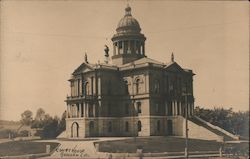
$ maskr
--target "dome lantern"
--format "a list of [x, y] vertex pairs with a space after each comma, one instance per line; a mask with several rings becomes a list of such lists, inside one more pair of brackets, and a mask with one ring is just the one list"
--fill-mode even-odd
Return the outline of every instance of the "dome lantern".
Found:
[[131, 16], [131, 8], [128, 4], [127, 7], [125, 9], [125, 16]]
[[140, 58], [145, 57], [145, 43], [146, 37], [141, 33], [141, 29], [138, 21], [132, 16], [131, 12], [131, 8], [128, 4], [125, 10], [125, 14], [119, 22], [116, 29], [116, 34], [112, 37], [113, 45], [113, 56], [111, 57], [114, 64], [124, 64]]

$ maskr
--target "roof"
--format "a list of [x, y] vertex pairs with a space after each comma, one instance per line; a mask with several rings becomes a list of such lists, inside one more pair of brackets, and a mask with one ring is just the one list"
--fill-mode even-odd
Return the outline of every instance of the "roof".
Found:
[[151, 63], [151, 64], [155, 64], [164, 66], [164, 63], [160, 62], [156, 60], [150, 59], [152, 58], [144, 57], [142, 58], [141, 58], [132, 62], [124, 64], [118, 67], [124, 67], [132, 65], [137, 65]]
[[83, 62], [77, 69], [76, 68], [72, 74], [73, 75], [82, 74], [80, 73], [89, 72], [94, 70], [103, 69], [116, 71], [114, 70], [121, 70], [121, 71], [125, 70], [129, 70], [133, 69], [146, 67], [151, 66], [158, 68], [162, 68], [171, 71], [183, 71], [188, 73], [192, 73], [194, 75], [192, 71], [193, 70], [185, 69], [184, 69], [174, 61], [172, 61], [168, 63], [159, 62], [159, 61], [146, 57], [144, 57], [137, 60], [121, 65], [116, 65], [118, 66], [108, 63], [102, 63], [94, 64]]
[[141, 30], [139, 23], [131, 14], [131, 7], [127, 6], [125, 9], [125, 15], [119, 22], [117, 26], [117, 32], [131, 32], [129, 31], [136, 32], [140, 32]]
[[77, 69], [76, 68], [72, 74], [73, 74], [73, 75], [85, 72], [87, 72], [97, 69], [106, 69], [117, 70], [118, 68], [117, 66], [110, 64], [103, 63], [95, 64], [94, 64], [83, 62]]

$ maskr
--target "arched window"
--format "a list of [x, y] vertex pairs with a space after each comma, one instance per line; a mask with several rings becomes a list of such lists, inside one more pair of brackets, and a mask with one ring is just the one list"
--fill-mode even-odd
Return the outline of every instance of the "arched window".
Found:
[[142, 125], [140, 119], [137, 123], [137, 128], [139, 133], [141, 130]]
[[168, 135], [172, 135], [173, 133], [173, 127], [172, 120], [167, 120], [167, 127]]
[[94, 133], [94, 121], [90, 121], [89, 126], [89, 134], [91, 137]]
[[112, 132], [112, 123], [111, 120], [108, 124], [108, 132]]
[[137, 113], [141, 113], [141, 102], [136, 102], [137, 112]]
[[127, 120], [125, 123], [125, 131], [128, 132], [129, 130], [129, 124]]
[[123, 48], [122, 41], [118, 41], [118, 54], [123, 54], [124, 52], [123, 53]]
[[90, 86], [89, 82], [86, 82], [84, 88], [84, 95], [90, 95]]
[[126, 80], [124, 80], [125, 93], [125, 94], [129, 94], [128, 83], [128, 81]]
[[157, 131], [160, 131], [160, 120], [158, 120], [157, 123]]
[[155, 112], [157, 113], [161, 112], [159, 110], [159, 104], [157, 102], [155, 105]]
[[107, 106], [107, 108], [108, 106], [107, 111], [108, 116], [112, 116], [112, 106], [109, 102]]
[[72, 116], [73, 118], [77, 117], [77, 109], [76, 105], [73, 104], [72, 107]]
[[160, 93], [160, 81], [159, 80], [155, 80], [154, 83], [154, 93]]
[[125, 115], [129, 115], [129, 104], [127, 102], [125, 105]]
[[71, 137], [76, 138], [74, 137], [79, 137], [79, 126], [77, 122], [74, 122], [71, 126]]
[[108, 95], [111, 95], [112, 92], [111, 81], [108, 81], [108, 87], [107, 85], [108, 89], [108, 93], [107, 91]]
[[135, 86], [136, 84], [136, 94], [139, 94], [140, 92], [140, 79], [136, 79]]
[[70, 82], [71, 92], [71, 96], [75, 96], [74, 91], [74, 81], [72, 81]]
[[89, 104], [89, 117], [93, 117], [94, 115], [93, 105], [91, 104]]

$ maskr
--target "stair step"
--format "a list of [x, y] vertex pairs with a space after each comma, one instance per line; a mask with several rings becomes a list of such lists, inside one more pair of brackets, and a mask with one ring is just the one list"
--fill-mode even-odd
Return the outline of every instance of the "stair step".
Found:
[[235, 140], [233, 138], [222, 132], [218, 130], [211, 127], [197, 119], [193, 117], [194, 118], [190, 118], [189, 120], [200, 126], [201, 126], [209, 130], [217, 135], [222, 136], [224, 137], [224, 141], [230, 141]]

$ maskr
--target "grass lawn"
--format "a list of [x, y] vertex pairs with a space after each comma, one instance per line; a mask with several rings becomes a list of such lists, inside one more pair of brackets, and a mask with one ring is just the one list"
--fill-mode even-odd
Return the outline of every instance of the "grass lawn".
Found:
[[46, 145], [51, 145], [51, 150], [53, 150], [58, 144], [59, 143], [49, 142], [41, 142], [23, 141], [12, 141], [8, 142], [2, 143], [0, 145], [0, 156], [12, 156], [21, 155], [30, 154], [45, 153], [46, 151]]
[[[153, 153], [160, 152], [178, 152], [182, 151], [183, 152], [185, 148], [185, 138], [171, 137], [146, 137], [144, 138], [136, 138], [136, 143], [133, 138], [129, 139], [122, 140], [110, 141], [97, 142], [95, 143], [99, 143], [99, 151], [104, 152], [122, 152], [135, 153], [137, 149], [138, 145], [143, 147], [143, 152], [145, 153], [149, 152]], [[221, 148], [221, 143], [219, 143], [215, 141], [211, 141], [195, 139], [189, 139], [188, 143], [189, 147], [189, 151], [219, 151], [220, 146]]]

